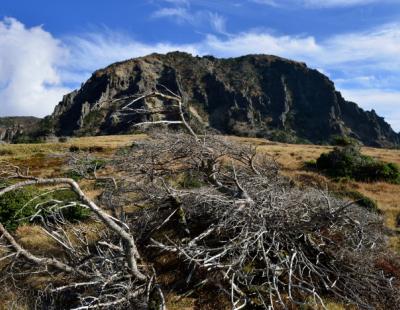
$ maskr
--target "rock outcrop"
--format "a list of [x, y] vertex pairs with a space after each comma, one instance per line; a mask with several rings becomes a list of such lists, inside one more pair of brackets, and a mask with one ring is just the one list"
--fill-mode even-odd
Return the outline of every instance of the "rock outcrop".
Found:
[[9, 143], [15, 141], [18, 137], [22, 137], [28, 135], [37, 129], [38, 123], [39, 125], [40, 120], [39, 118], [31, 117], [0, 117], [0, 141]]
[[[367, 112], [358, 107], [356, 103], [346, 101], [335, 88], [334, 83], [318, 71], [308, 68], [306, 64], [274, 56], [262, 55], [250, 55], [237, 58], [219, 59], [211, 56], [195, 57], [185, 53], [175, 52], [164, 55], [154, 54], [113, 64], [106, 68], [96, 71], [81, 88], [65, 96], [55, 109], [52, 118], [58, 135], [71, 135], [114, 134], [130, 132], [133, 124], [151, 117], [162, 117], [155, 115], [128, 116], [120, 113], [119, 109], [130, 101], [134, 95], [147, 92], [163, 85], [175, 92], [180, 91], [188, 105], [192, 122], [215, 129], [224, 134], [255, 136], [297, 142], [328, 143], [333, 135], [348, 135], [362, 141], [365, 145], [391, 147], [400, 145], [400, 134], [393, 131], [389, 125], [373, 111]], [[139, 103], [144, 106], [162, 106], [162, 102], [154, 99]]]

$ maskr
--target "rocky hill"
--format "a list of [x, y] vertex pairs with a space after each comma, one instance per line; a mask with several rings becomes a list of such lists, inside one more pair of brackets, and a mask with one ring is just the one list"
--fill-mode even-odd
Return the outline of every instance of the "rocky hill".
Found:
[[[79, 89], [65, 96], [57, 106], [51, 118], [55, 126], [57, 135], [83, 135], [124, 133], [134, 131], [133, 124], [151, 118], [158, 118], [162, 116], [144, 114], [137, 116], [123, 114], [118, 110], [132, 100], [132, 96], [153, 90], [163, 85], [175, 92], [180, 92], [187, 103], [191, 121], [200, 126], [212, 128], [224, 134], [230, 134], [262, 137], [290, 142], [328, 143], [334, 135], [348, 135], [358, 139], [366, 145], [391, 147], [400, 145], [400, 134], [394, 132], [386, 122], [373, 111], [367, 112], [358, 107], [356, 103], [346, 101], [335, 88], [334, 83], [318, 71], [308, 68], [306, 64], [268, 55], [250, 55], [237, 58], [218, 59], [211, 56], [195, 57], [185, 53], [175, 52], [164, 55], [154, 54], [113, 64], [106, 68], [94, 72], [90, 79]], [[137, 103], [145, 107], [154, 107], [166, 104], [154, 99]]]
[[0, 141], [7, 142], [13, 142], [22, 137], [29, 135], [34, 131], [38, 129], [38, 126], [41, 119], [33, 117], [0, 117]]

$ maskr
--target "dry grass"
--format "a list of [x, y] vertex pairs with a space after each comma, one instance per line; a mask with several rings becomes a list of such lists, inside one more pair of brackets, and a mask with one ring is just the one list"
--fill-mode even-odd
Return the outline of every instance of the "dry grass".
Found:
[[[291, 178], [299, 185], [333, 189], [342, 186], [349, 190], [356, 190], [376, 201], [383, 212], [387, 226], [400, 232], [399, 228], [395, 227], [395, 219], [400, 213], [400, 185], [384, 183], [373, 183], [351, 182], [339, 185], [328, 178], [314, 172], [304, 170], [303, 166], [305, 161], [317, 159], [322, 152], [327, 152], [333, 148], [329, 146], [303, 145], [294, 145], [272, 142], [261, 139], [231, 137], [229, 138], [240, 143], [250, 143], [258, 146], [258, 151], [273, 156], [282, 167], [282, 172]], [[120, 136], [105, 136], [73, 138], [64, 143], [24, 144], [14, 145], [0, 145], [0, 161], [9, 161], [15, 164], [30, 168], [31, 173], [38, 176], [60, 176], [66, 171], [65, 162], [65, 155], [69, 150], [71, 146], [86, 150], [93, 149], [95, 154], [104, 157], [112, 155], [118, 148], [131, 145], [134, 140], [146, 139], [146, 135], [122, 135]], [[43, 253], [56, 255], [60, 255], [53, 241], [43, 233], [40, 227], [24, 225], [17, 229], [16, 236], [21, 244], [39, 255]], [[215, 303], [201, 299], [187, 298], [181, 299], [173, 295], [167, 295], [168, 309], [219, 309]], [[383, 161], [394, 162], [400, 165], [400, 150], [393, 150], [370, 148], [363, 148], [362, 152]], [[1, 290], [0, 295], [5, 296], [0, 303], [0, 309], [9, 309], [10, 302], [15, 299], [11, 290]], [[95, 198], [101, 191], [94, 188], [92, 183], [85, 181], [80, 184], [90, 192], [90, 197]], [[390, 237], [391, 247], [400, 253], [400, 237]], [[328, 303], [328, 309], [336, 310], [349, 308], [333, 303]], [[95, 234], [90, 238], [95, 240], [96, 227], [88, 225], [88, 231]], [[15, 305], [15, 309], [24, 309], [23, 304]], [[217, 304], [218, 297], [214, 296]], [[40, 282], [41, 279], [34, 280]]]
[[[379, 209], [383, 211], [386, 224], [388, 227], [400, 233], [400, 227], [396, 227], [396, 219], [400, 212], [400, 185], [392, 184], [381, 182], [376, 183], [356, 182], [352, 181], [344, 184], [338, 184], [327, 178], [317, 173], [304, 170], [303, 166], [305, 161], [316, 160], [322, 153], [332, 151], [332, 146], [302, 145], [294, 145], [267, 141], [262, 139], [244, 138], [232, 137], [232, 139], [242, 143], [250, 143], [258, 146], [258, 151], [262, 152], [274, 157], [277, 162], [282, 166], [282, 172], [296, 181], [299, 185], [312, 186], [316, 186], [322, 188], [336, 189], [340, 186], [348, 190], [355, 190], [376, 201], [378, 204]], [[361, 152], [382, 161], [397, 163], [400, 167], [400, 150], [383, 149], [367, 147], [363, 147]], [[396, 252], [400, 253], [400, 237], [391, 237], [390, 242], [391, 246]]]
[[16, 238], [19, 243], [25, 248], [29, 249], [36, 255], [46, 255], [51, 252], [55, 257], [63, 253], [59, 249], [54, 240], [47, 235], [40, 226], [32, 225], [23, 225], [17, 228], [16, 234]]

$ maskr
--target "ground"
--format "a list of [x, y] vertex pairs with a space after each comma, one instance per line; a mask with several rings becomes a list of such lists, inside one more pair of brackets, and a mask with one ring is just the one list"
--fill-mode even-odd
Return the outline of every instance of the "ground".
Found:
[[[385, 183], [365, 183], [346, 180], [341, 182], [333, 181], [322, 175], [304, 168], [304, 162], [317, 159], [321, 153], [331, 150], [331, 146], [303, 145], [295, 145], [272, 142], [261, 139], [230, 137], [228, 138], [241, 143], [250, 143], [257, 146], [257, 151], [273, 157], [282, 166], [282, 173], [289, 177], [300, 186], [315, 186], [333, 191], [338, 189], [355, 190], [376, 201], [383, 214], [386, 224], [391, 230], [390, 244], [393, 250], [400, 254], [400, 227], [396, 227], [396, 220], [400, 213], [400, 185]], [[6, 161], [28, 169], [32, 175], [44, 177], [59, 176], [63, 175], [67, 169], [66, 164], [66, 153], [79, 149], [85, 151], [90, 152], [99, 157], [110, 157], [118, 148], [131, 145], [135, 140], [146, 139], [146, 135], [123, 135], [119, 136], [105, 136], [72, 138], [63, 143], [26, 144], [10, 145], [0, 145], [0, 161]], [[53, 244], [49, 238], [41, 234], [37, 226], [23, 226], [18, 229], [16, 233], [19, 241], [25, 246], [38, 254], [54, 250]], [[364, 147], [361, 152], [380, 160], [400, 164], [400, 150], [370, 148]], [[200, 301], [189, 298], [179, 299], [175, 296], [168, 296], [168, 309], [208, 309]], [[15, 300], [16, 296], [13, 296], [12, 290], [5, 292], [4, 287], [1, 293], [4, 297], [0, 302], [0, 309], [10, 309], [10, 300]], [[83, 182], [82, 187], [88, 191], [94, 199], [100, 191]], [[340, 305], [330, 304], [328, 309], [344, 309]], [[16, 303], [12, 309], [25, 309], [24, 305]]]

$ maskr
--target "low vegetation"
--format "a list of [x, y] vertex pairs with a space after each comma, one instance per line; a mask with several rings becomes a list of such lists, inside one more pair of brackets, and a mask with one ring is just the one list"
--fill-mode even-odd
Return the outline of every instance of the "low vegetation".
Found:
[[[399, 287], [400, 265], [395, 253], [389, 248], [387, 230], [378, 208], [397, 208], [395, 190], [400, 186], [393, 183], [377, 183], [368, 191], [368, 184], [360, 183], [354, 177], [335, 185], [323, 175], [299, 169], [302, 161], [315, 159], [330, 148], [313, 146], [287, 146], [259, 139], [243, 139], [212, 136], [200, 137], [188, 130], [189, 134], [170, 132], [146, 136], [81, 138], [57, 144], [12, 146], [12, 154], [3, 158], [32, 168], [29, 173], [3, 161], [0, 167], [0, 198], [7, 200], [2, 204], [16, 206], [7, 219], [13, 218], [26, 205], [35, 210], [42, 210], [45, 219], [34, 223], [52, 242], [53, 250], [38, 252], [21, 238], [20, 232], [34, 231], [26, 225], [14, 232], [17, 222], [8, 224], [6, 219], [0, 219], [1, 292], [11, 294], [6, 307], [16, 304], [16, 296], [25, 301], [23, 309], [34, 307], [87, 309], [94, 308], [121, 309], [236, 309], [396, 309], [400, 301]], [[42, 165], [48, 159], [43, 155], [36, 162], [27, 157], [27, 151], [43, 154], [44, 150], [52, 155], [63, 156], [64, 169], [43, 172]], [[75, 215], [67, 216], [62, 212], [72, 207], [91, 212], [87, 221], [76, 221]], [[391, 192], [393, 196], [372, 198], [375, 190]], [[37, 218], [36, 212], [24, 214], [28, 224]], [[396, 158], [397, 154], [378, 150], [388, 158]], [[78, 182], [64, 176], [72, 172]], [[300, 173], [307, 185], [298, 184]], [[102, 147], [91, 153], [88, 147]], [[97, 185], [96, 193], [92, 193], [93, 185]], [[60, 186], [68, 188], [59, 192]]]
[[75, 222], [85, 220], [89, 215], [89, 211], [83, 206], [76, 203], [78, 196], [69, 190], [63, 189], [56, 189], [47, 191], [39, 190], [33, 187], [26, 187], [0, 196], [0, 221], [8, 230], [14, 230], [20, 225], [31, 223], [39, 223], [45, 220], [51, 220], [54, 210], [61, 205], [64, 206], [58, 215], [70, 222]]
[[[72, 237], [62, 225], [72, 226], [72, 220], [38, 222], [59, 245], [56, 261], [37, 260], [29, 254], [15, 256], [17, 249], [6, 229], [2, 231], [7, 238], [2, 241], [7, 255], [13, 258], [7, 262], [2, 281], [24, 281], [18, 274], [49, 276], [39, 291], [31, 286], [29, 293], [38, 305], [59, 308], [67, 299], [71, 308], [90, 307], [151, 307], [161, 309], [165, 301], [163, 291], [172, 290], [176, 295], [185, 292], [195, 297], [202, 291], [219, 289], [222, 300], [233, 309], [250, 308], [279, 308], [301, 304], [305, 306], [324, 306], [327, 299], [364, 308], [383, 305], [389, 309], [398, 302], [397, 281], [392, 278], [397, 266], [386, 258], [391, 256], [386, 247], [383, 224], [379, 216], [346, 200], [337, 198], [322, 190], [297, 188], [288, 178], [280, 175], [277, 163], [267, 155], [260, 153], [251, 145], [233, 143], [226, 139], [212, 136], [202, 141], [190, 135], [164, 133], [139, 142], [117, 153], [108, 163], [101, 162], [101, 168], [112, 168], [116, 186], [109, 180], [98, 203], [114, 216], [109, 217], [85, 196], [73, 198], [74, 204], [90, 206], [94, 217], [104, 224], [96, 239], [87, 242], [80, 229], [75, 228]], [[75, 154], [69, 165], [75, 171], [82, 171], [81, 178], [91, 179], [99, 161], [88, 154]], [[19, 190], [38, 190], [37, 184], [53, 184], [51, 180], [30, 178], [26, 175], [8, 175], [8, 180], [29, 179], [31, 186], [24, 186], [23, 180], [16, 192], [6, 185], [0, 195], [7, 198], [10, 193], [19, 196]], [[64, 201], [46, 211], [54, 216], [69, 205]], [[170, 273], [167, 265], [177, 261], [174, 277], [167, 282], [160, 281]], [[133, 238], [138, 255], [130, 256], [129, 248], [120, 246]], [[56, 200], [47, 198], [45, 204], [36, 201], [35, 206], [47, 206]], [[60, 179], [61, 183], [76, 189], [71, 181]], [[384, 272], [376, 265], [378, 261], [388, 269]], [[127, 205], [135, 205], [137, 209], [128, 209]], [[164, 256], [164, 265], [157, 262]], [[40, 191], [34, 196], [41, 200]], [[31, 220], [36, 215], [27, 215]], [[102, 294], [105, 289], [111, 294]]]
[[[339, 178], [347, 178], [359, 181], [372, 182], [383, 181], [393, 183], [400, 184], [400, 169], [398, 165], [394, 163], [388, 163], [377, 160], [370, 156], [364, 155], [360, 152], [360, 146], [353, 144], [349, 144], [344, 146], [336, 147], [329, 153], [324, 153], [316, 160], [315, 165], [316, 168], [321, 171], [332, 177]], [[311, 166], [313, 163], [309, 163]]]
[[335, 193], [337, 196], [351, 199], [352, 200], [357, 204], [360, 206], [364, 207], [368, 211], [377, 213], [381, 214], [381, 212], [379, 209], [377, 202], [359, 192], [355, 190], [343, 190]]

